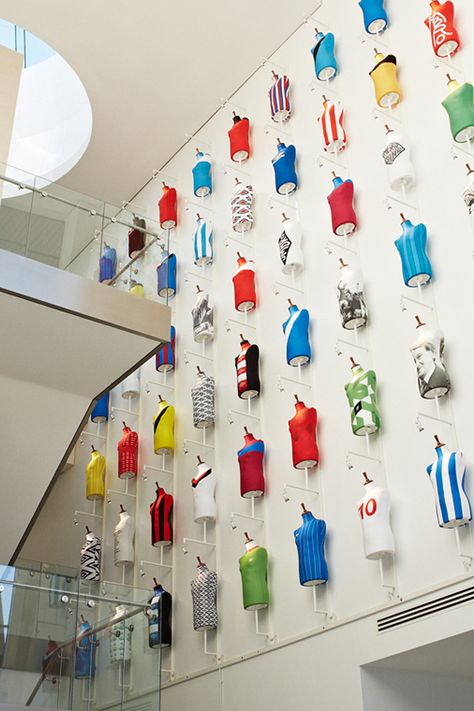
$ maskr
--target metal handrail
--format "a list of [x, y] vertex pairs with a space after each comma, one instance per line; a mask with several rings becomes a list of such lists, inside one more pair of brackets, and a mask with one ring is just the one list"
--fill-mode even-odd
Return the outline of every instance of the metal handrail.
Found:
[[77, 591], [65, 590], [54, 588], [48, 588], [40, 586], [37, 586], [6, 579], [0, 579], [0, 585], [10, 585], [20, 589], [33, 590], [46, 593], [50, 593], [67, 594], [74, 598], [93, 600], [103, 602], [112, 603], [116, 605], [124, 605], [133, 606], [139, 610], [143, 610], [147, 609], [148, 605], [147, 603], [141, 603], [128, 600], [122, 600], [115, 597], [113, 599], [98, 595], [84, 593]]
[[[76, 635], [72, 638], [60, 644], [43, 659], [47, 660], [50, 656], [52, 661], [53, 656], [57, 656], [60, 651], [66, 647], [76, 643], [77, 640], [81, 640], [94, 635], [113, 625], [123, 622], [133, 616], [137, 614], [137, 610], [131, 610], [125, 612], [119, 616], [113, 617], [87, 630], [82, 634]], [[24, 706], [30, 706], [48, 673], [46, 665], [30, 694]], [[142, 606], [142, 607], [148, 609], [150, 605]]]
[[[24, 190], [28, 190], [45, 198], [50, 198], [61, 203], [88, 213], [92, 216], [102, 216], [107, 219], [106, 215], [101, 213], [94, 209], [71, 201], [67, 199], [40, 189], [25, 182], [16, 180], [10, 177], [0, 174], [0, 181], [4, 181], [16, 186], [20, 189]], [[109, 219], [111, 223], [115, 223], [150, 235], [155, 238], [160, 238], [159, 234], [147, 229], [113, 217]]]

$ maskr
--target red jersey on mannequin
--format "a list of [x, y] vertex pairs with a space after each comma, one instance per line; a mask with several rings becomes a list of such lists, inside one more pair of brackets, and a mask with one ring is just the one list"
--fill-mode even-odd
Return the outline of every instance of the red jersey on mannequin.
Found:
[[246, 430], [244, 437], [244, 447], [238, 452], [238, 456], [240, 471], [240, 480], [241, 496], [244, 498], [250, 498], [262, 496], [264, 494], [265, 486], [263, 471], [264, 443], [262, 440], [256, 440], [253, 435]]
[[256, 305], [255, 275], [254, 264], [252, 260], [248, 261], [238, 253], [238, 268], [236, 273], [232, 278], [234, 286], [234, 301], [236, 310], [242, 312], [250, 311], [254, 309]]
[[163, 189], [162, 196], [158, 203], [159, 209], [160, 227], [163, 229], [171, 229], [177, 226], [177, 196], [176, 189], [170, 187], [163, 183]]
[[315, 467], [319, 461], [319, 452], [316, 437], [317, 412], [315, 408], [309, 408], [301, 401], [297, 399], [295, 404], [296, 412], [293, 418], [288, 421], [292, 444], [293, 467], [297, 469], [302, 469]]
[[172, 543], [173, 539], [173, 496], [165, 492], [165, 490], [156, 483], [156, 497], [154, 502], [150, 506], [151, 528], [151, 537], [152, 545], [156, 547], [163, 545], [168, 545]]
[[248, 159], [250, 153], [249, 138], [249, 119], [245, 117], [242, 118], [234, 113], [233, 120], [233, 126], [228, 132], [230, 144], [230, 152], [231, 160], [239, 163]]
[[125, 479], [137, 477], [138, 441], [138, 434], [130, 429], [124, 422], [122, 438], [119, 441], [117, 446], [118, 452], [118, 477]]

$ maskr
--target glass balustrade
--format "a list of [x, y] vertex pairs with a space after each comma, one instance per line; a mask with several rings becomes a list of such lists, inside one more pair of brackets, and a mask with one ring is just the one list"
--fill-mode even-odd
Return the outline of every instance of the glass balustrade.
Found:
[[160, 710], [161, 645], [149, 647], [149, 626], [159, 620], [160, 610], [150, 610], [150, 591], [119, 585], [82, 582], [76, 571], [52, 566], [23, 563], [17, 566], [0, 566], [0, 703], [37, 707], [84, 711], [97, 711], [104, 709], [125, 710], [136, 706], [139, 699], [154, 711]]
[[[150, 277], [149, 263], [159, 265], [163, 250], [168, 250], [169, 234], [160, 228], [159, 221], [138, 206], [127, 202], [120, 206], [112, 205], [8, 165], [0, 164], [0, 249], [4, 249], [95, 281], [100, 281], [120, 290], [141, 294], [140, 288], [133, 288], [145, 281], [144, 264], [147, 259], [147, 283], [144, 290], [145, 297], [157, 300], [156, 283]], [[166, 291], [160, 302], [167, 303]], [[115, 254], [115, 264], [111, 263]]]

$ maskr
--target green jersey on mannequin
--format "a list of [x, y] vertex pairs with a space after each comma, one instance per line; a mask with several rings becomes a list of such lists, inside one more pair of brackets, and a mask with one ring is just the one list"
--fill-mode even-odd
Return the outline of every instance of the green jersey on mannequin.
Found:
[[381, 423], [380, 419], [380, 415], [377, 408], [376, 389], [376, 373], [372, 370], [365, 370], [351, 359], [352, 363], [352, 377], [349, 383], [344, 386], [351, 410], [351, 422], [353, 434], [361, 436], [374, 433], [378, 431]]
[[247, 552], [239, 559], [239, 564], [242, 581], [243, 599], [244, 609], [252, 611], [266, 608], [269, 603], [269, 595], [267, 577], [268, 554], [266, 549], [257, 545], [253, 540], [248, 538], [246, 533], [247, 538], [246, 543]]

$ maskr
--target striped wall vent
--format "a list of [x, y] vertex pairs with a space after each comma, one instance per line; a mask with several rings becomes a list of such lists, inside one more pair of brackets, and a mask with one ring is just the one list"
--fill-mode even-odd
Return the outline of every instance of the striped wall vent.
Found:
[[474, 586], [472, 586], [453, 593], [433, 599], [428, 602], [413, 606], [396, 613], [382, 617], [377, 620], [377, 626], [378, 632], [384, 632], [438, 613], [460, 605], [474, 601]]

